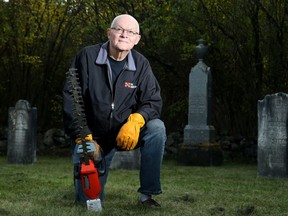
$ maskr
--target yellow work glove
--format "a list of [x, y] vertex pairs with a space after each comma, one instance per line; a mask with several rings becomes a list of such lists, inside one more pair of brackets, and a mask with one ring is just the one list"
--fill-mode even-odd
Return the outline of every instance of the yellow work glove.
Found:
[[121, 128], [116, 138], [117, 144], [117, 146], [125, 150], [133, 150], [138, 142], [140, 131], [140, 129], [144, 126], [145, 122], [145, 121], [142, 115], [138, 113], [134, 113], [130, 115], [127, 121]]
[[[85, 138], [86, 141], [92, 141], [93, 140], [92, 135], [93, 134], [88, 134]], [[78, 138], [74, 141], [78, 144], [79, 144], [83, 143], [81, 142], [81, 138]]]

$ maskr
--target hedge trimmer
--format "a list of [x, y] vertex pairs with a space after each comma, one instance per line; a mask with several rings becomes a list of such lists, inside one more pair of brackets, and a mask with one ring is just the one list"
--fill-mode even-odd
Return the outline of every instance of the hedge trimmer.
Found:
[[73, 113], [76, 117], [76, 121], [74, 123], [78, 129], [76, 143], [77, 141], [77, 153], [80, 154], [80, 161], [78, 166], [76, 166], [75, 174], [75, 178], [81, 179], [83, 191], [88, 198], [87, 202], [87, 206], [88, 210], [96, 211], [100, 211], [102, 210], [100, 198], [101, 187], [99, 179], [99, 175], [104, 174], [105, 170], [105, 162], [102, 158], [102, 151], [100, 146], [95, 142], [94, 142], [91, 134], [85, 134], [84, 129], [87, 124], [84, 108], [84, 103], [79, 82], [76, 71], [78, 69], [71, 68], [67, 73], [67, 81], [69, 92], [73, 101]]

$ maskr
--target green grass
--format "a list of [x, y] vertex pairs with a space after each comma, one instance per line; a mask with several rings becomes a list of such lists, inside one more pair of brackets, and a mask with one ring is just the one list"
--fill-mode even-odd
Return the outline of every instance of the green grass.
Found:
[[105, 209], [100, 213], [87, 212], [84, 206], [73, 204], [74, 200], [71, 159], [67, 157], [55, 157], [39, 156], [35, 164], [29, 165], [16, 165], [8, 164], [6, 157], [0, 156], [0, 215], [41, 216], [51, 215], [55, 216], [76, 215], [155, 215], [195, 215], [199, 216], [214, 215], [238, 216], [253, 215], [261, 216], [266, 215], [277, 216], [288, 215], [288, 183], [287, 179], [257, 177], [257, 166], [249, 164], [224, 164], [218, 167], [203, 167], [181, 166], [172, 160], [163, 160], [162, 179], [163, 193], [155, 198], [163, 205], [160, 209], [148, 209], [137, 205], [139, 180], [138, 170], [111, 170], [106, 189]]

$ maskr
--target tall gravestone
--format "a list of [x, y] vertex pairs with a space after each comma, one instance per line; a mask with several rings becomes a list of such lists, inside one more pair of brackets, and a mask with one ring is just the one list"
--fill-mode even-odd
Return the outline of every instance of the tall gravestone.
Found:
[[9, 107], [8, 126], [8, 147], [7, 149], [8, 163], [23, 164], [28, 164], [36, 162], [36, 154], [37, 132], [37, 109], [30, 106], [29, 102], [25, 100], [19, 100], [14, 107]]
[[208, 49], [205, 45], [205, 41], [199, 40], [195, 50], [199, 61], [191, 70], [189, 76], [189, 93], [188, 116], [188, 123], [184, 129], [184, 143], [179, 147], [178, 160], [181, 163], [189, 165], [218, 165], [222, 164], [223, 158], [222, 152], [219, 144], [215, 143], [215, 128], [210, 124], [211, 116], [212, 78], [210, 69], [204, 62], [204, 57]]
[[258, 150], [257, 154], [258, 160], [258, 175], [262, 176], [281, 177], [288, 177], [288, 145], [287, 141], [288, 133], [288, 94], [282, 93], [283, 92], [270, 95], [266, 95], [264, 99], [258, 101]]

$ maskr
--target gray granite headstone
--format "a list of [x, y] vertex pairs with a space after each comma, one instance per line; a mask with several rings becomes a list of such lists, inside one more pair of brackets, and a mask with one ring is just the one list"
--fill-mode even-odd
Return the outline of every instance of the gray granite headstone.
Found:
[[110, 166], [110, 169], [139, 169], [140, 167], [140, 149], [138, 148], [132, 151], [117, 151], [114, 156]]
[[258, 175], [262, 176], [281, 177], [288, 177], [288, 162], [287, 158], [288, 148], [287, 138], [288, 128], [288, 94], [282, 93], [283, 92], [270, 95], [266, 95], [264, 99], [258, 101], [258, 150], [257, 154], [258, 160]]
[[37, 132], [37, 110], [35, 107], [31, 107], [28, 101], [24, 100], [18, 100], [15, 107], [9, 107], [8, 128], [8, 145], [7, 149], [8, 163], [30, 164], [36, 162], [36, 154]]
[[207, 51], [207, 48], [202, 40], [199, 40], [199, 44], [196, 48], [196, 53], [199, 60], [197, 64], [191, 69], [189, 76], [189, 92], [188, 123], [184, 129], [184, 144], [193, 144], [206, 143], [210, 142], [214, 139], [215, 133], [214, 127], [210, 124], [211, 102], [211, 92], [212, 78], [211, 74], [210, 69], [204, 62], [203, 58]]
[[199, 60], [197, 64], [191, 69], [189, 76], [189, 92], [188, 115], [188, 123], [184, 129], [184, 139], [183, 144], [179, 145], [178, 162], [189, 165], [218, 165], [222, 164], [223, 158], [222, 151], [219, 144], [215, 142], [215, 129], [213, 125], [211, 125], [211, 96], [212, 78], [210, 69], [204, 62], [204, 57], [208, 49], [205, 45], [205, 41], [199, 40], [196, 49], [196, 54]]

